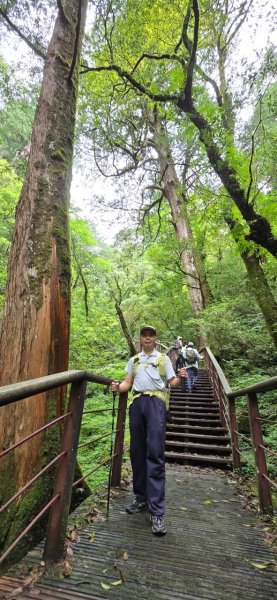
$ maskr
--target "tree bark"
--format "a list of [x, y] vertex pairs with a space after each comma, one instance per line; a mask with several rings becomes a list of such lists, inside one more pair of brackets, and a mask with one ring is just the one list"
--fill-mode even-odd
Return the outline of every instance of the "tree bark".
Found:
[[129, 332], [128, 328], [123, 312], [119, 303], [115, 301], [115, 306], [116, 310], [120, 323], [123, 333], [128, 345], [130, 354], [131, 357], [135, 355], [137, 352], [136, 348], [132, 339], [132, 337]]
[[[269, 285], [265, 274], [262, 268], [257, 251], [251, 254], [246, 251], [240, 251], [240, 255], [245, 265], [252, 290], [257, 303], [260, 308], [266, 323], [267, 328], [277, 349], [277, 304]], [[229, 227], [232, 235], [237, 244], [239, 241], [239, 236], [236, 232], [239, 226], [235, 220], [226, 217], [225, 220]]]
[[[266, 218], [255, 211], [253, 206], [249, 199], [248, 194], [239, 180], [239, 176], [237, 170], [233, 167], [228, 159], [227, 151], [224, 155], [215, 139], [214, 132], [208, 120], [197, 109], [193, 97], [193, 77], [196, 66], [196, 56], [198, 44], [200, 17], [198, 0], [192, 0], [192, 8], [194, 16], [194, 28], [193, 41], [188, 49], [190, 54], [185, 85], [183, 92], [177, 101], [177, 105], [188, 117], [191, 122], [195, 125], [199, 132], [199, 138], [205, 148], [210, 164], [222, 182], [226, 190], [234, 202], [249, 227], [249, 233], [244, 236], [247, 241], [253, 241], [257, 244], [263, 247], [277, 259], [277, 239], [274, 235], [270, 225]], [[223, 108], [223, 126], [225, 130], [233, 139], [232, 118], [232, 106], [231, 97], [227, 93], [225, 75], [226, 48], [219, 48], [219, 70], [222, 89], [221, 92], [225, 104]], [[187, 34], [188, 21], [185, 29]]]
[[[225, 221], [229, 227], [232, 236], [237, 245], [239, 252], [247, 271], [249, 281], [253, 294], [265, 320], [266, 325], [274, 343], [277, 347], [277, 305], [262, 267], [259, 258], [259, 254], [257, 250], [253, 252], [250, 248], [242, 251], [240, 247], [240, 241], [244, 235], [242, 228], [235, 219], [225, 216]], [[234, 113], [231, 96], [227, 87], [225, 72], [225, 67], [227, 55], [227, 45], [222, 33], [218, 42], [218, 52], [220, 85], [220, 90], [222, 98], [222, 119], [225, 130], [232, 144], [234, 144], [234, 122], [233, 115]]]
[[182, 258], [183, 266], [187, 281], [189, 295], [193, 312], [196, 317], [200, 316], [202, 310], [207, 307], [211, 299], [211, 293], [205, 273], [205, 269], [198, 252], [194, 247], [193, 242], [193, 234], [186, 209], [182, 187], [177, 175], [168, 139], [167, 134], [156, 109], [151, 122], [151, 126], [153, 133], [153, 143], [158, 155], [159, 161], [161, 178], [163, 182], [164, 192], [169, 204], [173, 223], [176, 233], [177, 239], [181, 242], [186, 241], [185, 247], [182, 251]]
[[[71, 179], [76, 106], [78, 87], [80, 55], [88, 0], [63, 0], [63, 4], [58, 13], [46, 58], [41, 92], [32, 133], [30, 154], [26, 176], [16, 213], [16, 221], [9, 263], [7, 290], [0, 337], [1, 359], [1, 386], [66, 370], [68, 365], [70, 306], [70, 260], [68, 214]], [[1, 447], [7, 447], [43, 425], [62, 410], [65, 394], [64, 388], [21, 401], [1, 409], [0, 435]], [[2, 500], [12, 495], [13, 490], [20, 488], [45, 464], [55, 455], [59, 441], [59, 433], [55, 426], [44, 435], [40, 434], [8, 456], [1, 468], [0, 485]], [[2, 526], [0, 544], [8, 545], [10, 541], [22, 527], [22, 522], [35, 510], [44, 505], [52, 494], [51, 481], [54, 475], [52, 471], [47, 488], [40, 485], [24, 496], [19, 506], [14, 506]]]

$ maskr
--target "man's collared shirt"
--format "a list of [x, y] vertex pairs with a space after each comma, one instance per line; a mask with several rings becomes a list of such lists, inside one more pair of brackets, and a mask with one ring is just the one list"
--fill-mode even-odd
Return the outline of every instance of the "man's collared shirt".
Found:
[[[154, 349], [151, 354], [146, 354], [143, 350], [138, 354], [139, 362], [134, 379], [133, 388], [134, 393], [138, 391], [165, 390], [165, 383], [160, 376], [158, 368], [152, 365], [157, 365], [157, 358], [162, 354], [155, 349]], [[167, 381], [176, 376], [171, 362], [168, 356], [165, 356], [165, 361], [166, 379]], [[128, 362], [125, 370], [129, 375], [133, 376], [133, 368], [134, 356]]]

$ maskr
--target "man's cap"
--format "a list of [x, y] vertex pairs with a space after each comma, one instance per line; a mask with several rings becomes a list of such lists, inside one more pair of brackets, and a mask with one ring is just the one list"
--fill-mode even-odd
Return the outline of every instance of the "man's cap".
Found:
[[178, 339], [183, 339], [183, 336], [178, 336], [177, 339], [180, 340]]
[[156, 335], [156, 329], [152, 326], [148, 325], [144, 325], [146, 326], [141, 327], [140, 331], [140, 335], [142, 335], [144, 331], [149, 330], [155, 335]]
[[187, 346], [189, 346], [193, 347], [194, 344], [192, 342], [188, 342]]

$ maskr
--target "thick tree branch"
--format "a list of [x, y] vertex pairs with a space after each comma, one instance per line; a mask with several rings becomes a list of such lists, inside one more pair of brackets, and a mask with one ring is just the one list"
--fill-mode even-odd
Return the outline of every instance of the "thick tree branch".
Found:
[[70, 69], [68, 76], [68, 81], [71, 82], [72, 80], [73, 75], [77, 59], [78, 50], [79, 44], [80, 33], [81, 29], [82, 7], [83, 0], [79, 0], [78, 11], [76, 27], [76, 31], [72, 61]]
[[194, 69], [196, 65], [196, 55], [198, 43], [199, 25], [199, 9], [197, 0], [193, 0], [194, 24], [194, 31], [193, 40], [189, 62], [187, 69], [187, 76], [186, 83], [184, 91], [184, 96], [189, 107], [192, 102], [192, 89]]
[[168, 53], [156, 55], [149, 53], [143, 53], [133, 68], [131, 72], [132, 75], [144, 58], [148, 58], [153, 60], [157, 60], [157, 61], [165, 59], [167, 60], [171, 60], [179, 62], [184, 69], [186, 65], [186, 62], [180, 57], [174, 53], [172, 54], [168, 54]]
[[57, 0], [57, 4], [60, 16], [61, 19], [64, 24], [69, 24], [70, 22], [69, 18], [66, 16], [62, 2], [62, 0]]
[[155, 94], [151, 92], [148, 88], [143, 85], [138, 81], [129, 73], [118, 66], [118, 65], [113, 64], [111, 65], [102, 66], [96, 67], [85, 67], [80, 73], [81, 75], [89, 72], [93, 72], [112, 71], [117, 72], [120, 77], [124, 80], [126, 80], [131, 83], [131, 85], [141, 93], [145, 95], [154, 101], [161, 102], [172, 102], [177, 100], [178, 96], [175, 94]]
[[247, 200], [248, 203], [249, 201], [251, 190], [253, 183], [253, 173], [252, 169], [254, 157], [255, 147], [255, 135], [261, 123], [262, 118], [261, 115], [261, 103], [260, 105], [260, 109], [259, 120], [252, 134], [251, 139], [251, 155], [249, 163], [249, 183], [246, 196]]
[[44, 52], [35, 45], [28, 37], [23, 34], [17, 26], [13, 23], [5, 12], [0, 8], [0, 15], [9, 27], [22, 39], [35, 54], [44, 60], [45, 60], [46, 56], [46, 52]]

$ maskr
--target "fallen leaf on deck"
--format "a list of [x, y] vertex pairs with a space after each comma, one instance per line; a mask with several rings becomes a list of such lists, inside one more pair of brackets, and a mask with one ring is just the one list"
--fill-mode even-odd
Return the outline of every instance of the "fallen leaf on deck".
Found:
[[92, 532], [89, 537], [89, 541], [92, 542], [95, 540], [95, 534], [96, 533]]
[[23, 592], [23, 588], [22, 587], [18, 587], [20, 588], [17, 588], [10, 593], [9, 595], [10, 597], [14, 597]]
[[127, 561], [129, 557], [127, 552], [124, 552], [123, 556], [123, 560]]
[[268, 567], [271, 563], [262, 563], [250, 562], [250, 564], [254, 566], [256, 568], [260, 569], [264, 569]]
[[111, 586], [102, 582], [101, 583], [101, 587], [105, 590], [109, 590]]
[[205, 505], [211, 505], [215, 502], [211, 499], [206, 499], [204, 502]]
[[113, 582], [110, 584], [114, 586], [122, 585], [123, 581], [122, 583], [122, 580], [118, 580]]

